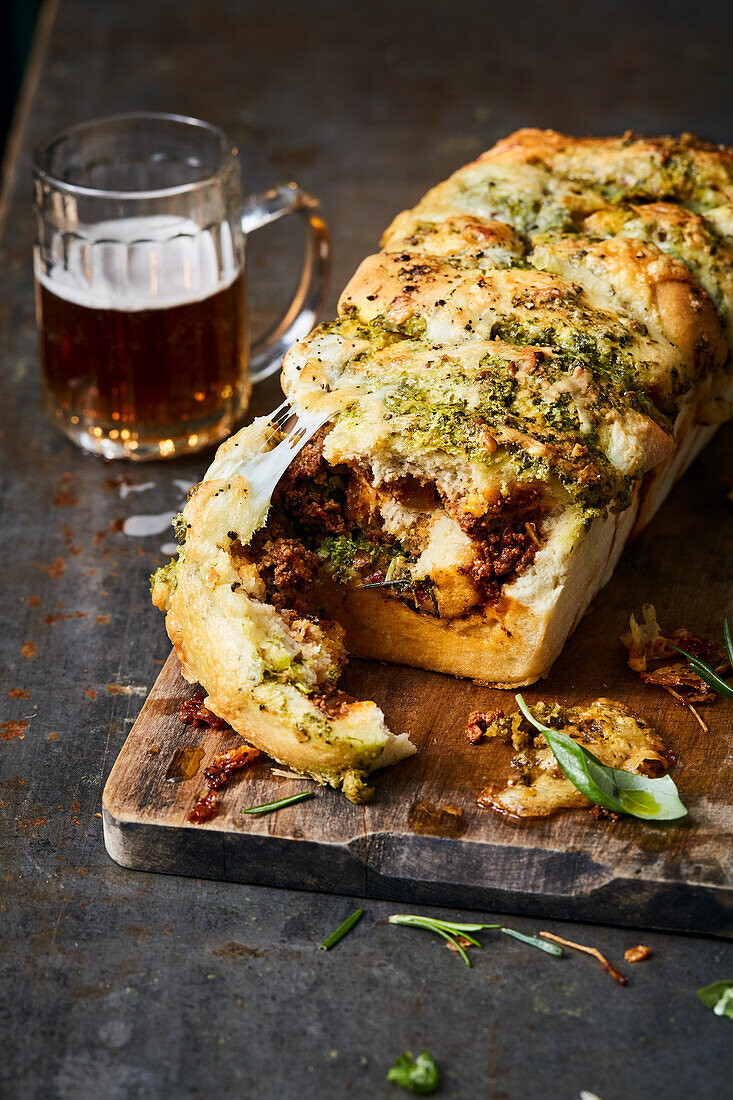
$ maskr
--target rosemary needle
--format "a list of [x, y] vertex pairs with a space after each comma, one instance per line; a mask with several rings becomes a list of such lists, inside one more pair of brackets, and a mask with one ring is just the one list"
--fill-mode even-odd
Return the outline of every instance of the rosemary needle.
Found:
[[242, 813], [257, 815], [273, 812], [290, 805], [310, 799], [316, 796], [314, 791], [304, 791], [281, 799], [257, 805], [244, 809]]
[[687, 658], [690, 667], [696, 675], [719, 695], [733, 699], [733, 688], [724, 680], [705, 662], [701, 659], [696, 657], [687, 651], [675, 645], [669, 647]]
[[468, 933], [485, 929], [496, 930], [547, 953], [558, 956], [562, 955], [562, 949], [553, 944], [546, 943], [538, 937], [523, 934], [499, 924], [462, 924], [440, 920], [440, 919], [408, 914], [395, 914], [389, 917], [389, 923], [427, 929], [441, 935], [461, 956], [469, 969], [472, 965], [463, 947], [472, 946], [479, 947], [483, 946]]
[[499, 927], [502, 933], [557, 957], [562, 956], [562, 948], [557, 945], [534, 936], [524, 934], [505, 927]]
[[[733, 687], [718, 675], [706, 662], [678, 646], [671, 644], [672, 649], [687, 658], [690, 667], [696, 675], [719, 695], [729, 698], [733, 698]], [[727, 617], [724, 621], [723, 631], [725, 644], [730, 665], [733, 667], [733, 639]]]
[[353, 913], [330, 935], [320, 944], [318, 949], [328, 950], [334, 946], [353, 928], [363, 915], [365, 911], [364, 909], [358, 909]]

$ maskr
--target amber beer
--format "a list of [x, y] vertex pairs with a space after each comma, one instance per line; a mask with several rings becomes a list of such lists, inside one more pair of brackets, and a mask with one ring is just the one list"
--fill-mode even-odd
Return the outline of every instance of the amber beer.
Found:
[[[237, 146], [221, 130], [201, 120], [172, 114], [132, 112], [79, 123], [41, 143], [33, 153], [34, 210], [36, 221], [34, 264], [42, 381], [49, 413], [66, 436], [85, 450], [108, 459], [174, 457], [220, 442], [242, 422], [252, 385], [277, 371], [286, 348], [313, 327], [327, 287], [330, 255], [327, 230], [316, 200], [291, 182], [257, 194], [244, 194]], [[244, 248], [249, 234], [273, 221], [295, 213], [307, 223], [307, 243], [297, 290], [280, 321], [250, 345], [247, 321]]]
[[241, 272], [227, 285], [206, 296], [157, 308], [103, 308], [95, 304], [93, 293], [85, 302], [63, 296], [63, 284], [55, 294], [52, 283], [37, 281], [37, 303], [42, 369], [50, 409], [97, 439], [107, 438], [135, 451], [139, 446], [158, 446], [162, 457], [175, 449], [171, 435], [186, 436], [187, 450], [225, 435], [242, 412], [246, 402], [247, 336], [244, 278]]

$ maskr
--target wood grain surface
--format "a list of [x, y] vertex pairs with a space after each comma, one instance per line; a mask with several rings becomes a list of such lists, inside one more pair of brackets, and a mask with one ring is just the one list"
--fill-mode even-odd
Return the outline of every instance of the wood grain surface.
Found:
[[[378, 897], [729, 935], [733, 929], [733, 796], [730, 779], [733, 708], [726, 700], [701, 708], [709, 725], [708, 733], [664, 691], [643, 685], [628, 669], [619, 637], [642, 599], [657, 600], [661, 625], [720, 630], [722, 589], [698, 582], [685, 557], [697, 554], [699, 571], [707, 553], [727, 577], [730, 561], [722, 526], [697, 533], [687, 492], [677, 492], [631, 551], [638, 568], [615, 579], [597, 598], [546, 681], [524, 691], [527, 701], [589, 702], [601, 695], [621, 700], [653, 724], [680, 759], [673, 773], [690, 816], [678, 823], [652, 824], [629, 818], [597, 821], [587, 810], [561, 813], [549, 819], [515, 823], [476, 805], [480, 789], [507, 776], [510, 751], [496, 742], [470, 746], [465, 736], [466, 717], [472, 709], [514, 708], [512, 694], [435, 673], [374, 662], [352, 661], [346, 670], [342, 686], [357, 697], [375, 699], [395, 732], [407, 731], [419, 750], [415, 757], [376, 774], [376, 798], [366, 806], [352, 806], [337, 792], [319, 788], [318, 797], [263, 817], [242, 815], [243, 808], [310, 788], [310, 782], [273, 775], [273, 763], [265, 757], [222, 789], [219, 815], [206, 825], [190, 826], [185, 817], [204, 788], [203, 770], [216, 752], [234, 746], [238, 737], [184, 725], [176, 715], [181, 701], [192, 693], [171, 654], [109, 777], [103, 801], [107, 850], [118, 863], [134, 868]], [[176, 783], [167, 778], [175, 752], [190, 745], [204, 749], [194, 777]]]

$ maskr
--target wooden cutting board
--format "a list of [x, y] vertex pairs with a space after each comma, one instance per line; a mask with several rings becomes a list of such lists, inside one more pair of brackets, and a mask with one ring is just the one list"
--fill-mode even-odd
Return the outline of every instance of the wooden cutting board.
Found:
[[[330, 789], [318, 788], [316, 798], [263, 817], [244, 816], [241, 809], [313, 787], [309, 782], [273, 775], [273, 763], [264, 758], [222, 788], [219, 815], [204, 826], [187, 825], [186, 815], [204, 789], [203, 770], [216, 752], [238, 744], [236, 736], [184, 725], [176, 715], [181, 701], [192, 693], [171, 654], [119, 756], [104, 791], [104, 831], [108, 853], [122, 865], [138, 869], [415, 902], [730, 935], [733, 924], [733, 704], [725, 700], [701, 708], [709, 733], [661, 689], [646, 687], [626, 667], [626, 653], [617, 640], [627, 627], [629, 614], [645, 600], [655, 603], [662, 626], [684, 625], [709, 636], [718, 635], [731, 591], [730, 520], [720, 439], [677, 488], [649, 528], [628, 551], [610, 585], [597, 598], [545, 682], [524, 691], [525, 699], [583, 703], [602, 695], [623, 701], [657, 728], [680, 760], [672, 771], [690, 815], [679, 823], [653, 825], [629, 818], [596, 821], [586, 809], [518, 825], [476, 805], [480, 789], [506, 774], [509, 751], [494, 742], [472, 747], [465, 738], [466, 715], [473, 709], [514, 708], [512, 695], [439, 674], [373, 662], [351, 662], [342, 687], [359, 698], [374, 698], [394, 731], [408, 731], [419, 751], [414, 757], [376, 775], [377, 797], [367, 806], [355, 806]], [[171, 780], [183, 757], [190, 765], [191, 778]]]

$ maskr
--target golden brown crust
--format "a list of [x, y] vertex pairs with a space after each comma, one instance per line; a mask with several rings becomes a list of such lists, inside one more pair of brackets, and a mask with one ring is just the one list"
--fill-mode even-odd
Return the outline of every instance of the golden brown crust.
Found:
[[728, 351], [725, 334], [713, 302], [684, 263], [661, 252], [655, 245], [623, 237], [599, 241], [576, 235], [559, 239], [555, 236], [543, 246], [542, 238], [537, 238], [533, 255], [544, 269], [583, 283], [587, 295], [605, 308], [621, 308], [638, 323], [645, 325], [655, 339], [670, 345], [668, 354], [659, 360], [659, 372], [650, 376], [650, 383], [670, 393], [669, 377], [670, 367], [680, 360], [687, 366], [691, 380], [726, 361]]
[[[690, 138], [570, 138], [555, 131], [520, 130], [428, 192], [414, 209], [399, 214], [384, 235], [382, 251], [363, 262], [340, 298], [338, 319], [291, 349], [284, 362], [284, 387], [297, 408], [323, 392], [356, 415], [336, 417], [324, 453], [327, 461], [362, 469], [380, 502], [401, 479], [418, 478], [436, 486], [447, 534], [415, 552], [435, 559], [420, 577], [434, 578], [440, 615], [417, 613], [399, 600], [349, 586], [333, 587], [332, 612], [345, 626], [350, 653], [407, 663], [507, 686], [529, 683], [546, 673], [598, 588], [608, 579], [629, 536], [648, 519], [707, 437], [729, 394], [727, 330], [733, 336], [733, 151]], [[501, 595], [476, 612], [465, 563], [472, 544], [449, 519], [473, 500], [481, 517], [490, 502], [510, 497], [518, 485], [540, 486], [538, 550], [525, 570], [504, 580]], [[201, 522], [202, 560], [211, 558], [211, 530], [228, 531], [216, 488], [207, 487], [188, 506]], [[215, 689], [224, 671], [207, 665], [205, 652], [190, 660], [194, 635], [182, 646], [176, 612], [169, 625], [188, 667], [206, 667], [220, 708], [229, 712], [226, 691]], [[394, 538], [416, 533], [404, 502], [395, 497], [380, 514]], [[180, 617], [191, 619], [197, 605], [194, 596], [180, 604]], [[455, 409], [471, 423], [468, 438], [455, 423]], [[246, 498], [234, 491], [229, 505], [241, 511]], [[196, 561], [198, 536], [187, 547], [187, 560]], [[248, 582], [252, 597], [261, 598], [254, 575]], [[204, 646], [217, 644], [209, 631]]]
[[695, 175], [700, 175], [711, 193], [712, 205], [733, 200], [733, 148], [708, 142], [688, 134], [678, 137], [647, 138], [628, 132], [620, 137], [596, 138], [572, 138], [554, 131], [525, 128], [511, 134], [481, 156], [476, 163], [498, 163], [532, 165], [541, 164], [556, 175], [595, 187], [607, 184], [623, 187], [628, 198], [689, 200], [695, 193]]
[[[597, 588], [606, 581], [633, 527], [645, 523], [711, 431], [701, 426], [723, 418], [730, 393], [726, 331], [733, 340], [733, 150], [690, 137], [646, 139], [629, 133], [619, 137], [574, 139], [553, 131], [520, 129], [427, 193], [414, 209], [400, 213], [383, 236], [383, 251], [364, 260], [341, 296], [338, 322], [323, 339], [317, 332], [289, 353], [284, 364], [285, 389], [298, 402], [304, 361], [338, 364], [333, 377], [346, 379], [362, 417], [336, 427], [329, 439], [329, 460], [364, 466], [386, 482], [407, 473], [434, 479], [445, 499], [461, 492], [486, 501], [496, 490], [491, 472], [501, 455], [520, 456], [534, 471], [538, 459], [549, 467], [548, 491], [569, 520], [573, 509], [561, 495], [580, 485], [599, 485], [604, 461], [608, 504], [625, 478], [633, 504], [615, 518], [597, 519], [569, 540], [553, 525], [527, 574], [504, 586], [500, 615], [487, 610], [450, 621], [423, 614], [376, 593], [347, 591], [344, 616], [352, 651], [507, 684], [526, 683], [545, 673]], [[405, 442], [405, 422], [395, 415], [395, 397], [414, 386], [422, 403], [480, 409], [485, 427], [472, 439], [474, 458], [466, 463], [431, 442], [414, 456]], [[525, 400], [515, 415], [485, 414], [481, 406], [482, 365], [510, 376]], [[535, 414], [551, 392], [578, 414], [579, 431]], [[384, 391], [392, 395], [389, 415], [375, 414]], [[453, 396], [445, 382], [452, 374], [462, 379]], [[553, 473], [562, 480], [562, 492], [551, 486]], [[593, 457], [584, 444], [595, 439]]]

